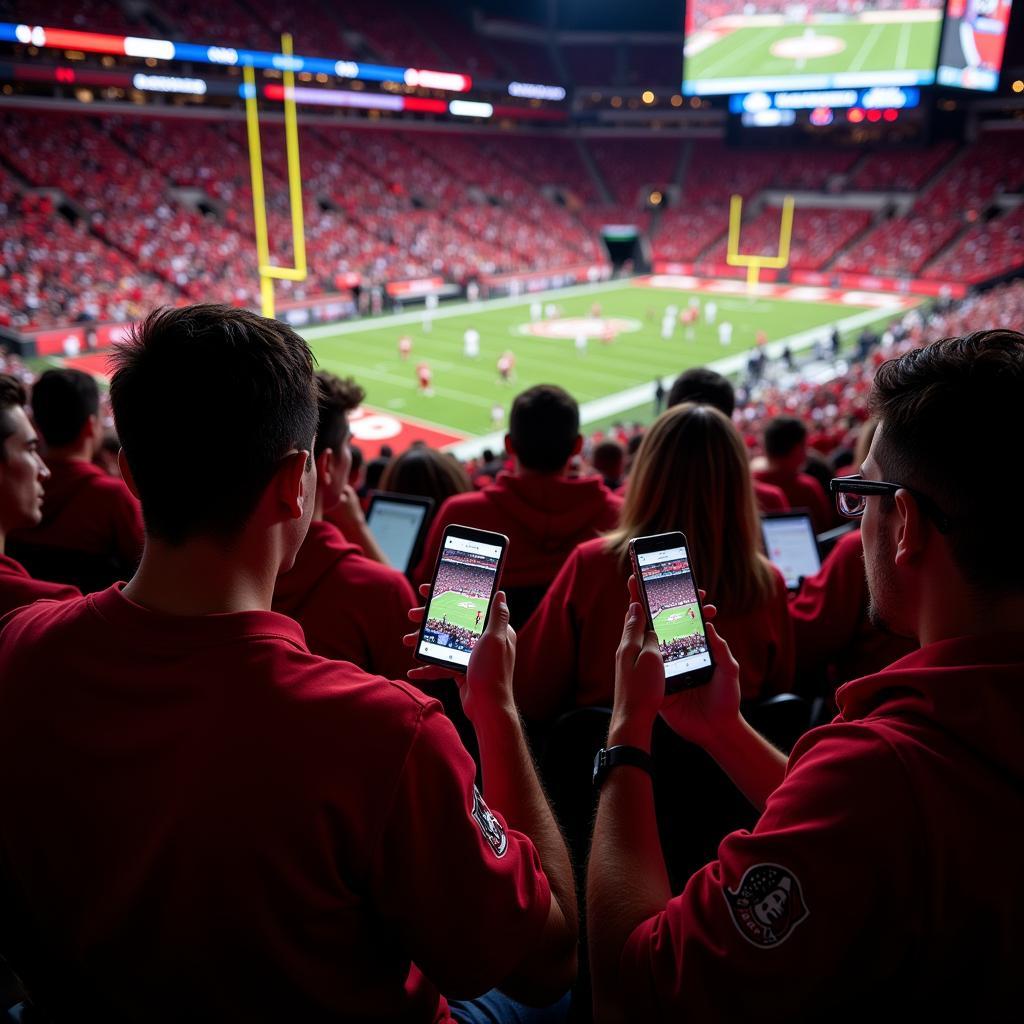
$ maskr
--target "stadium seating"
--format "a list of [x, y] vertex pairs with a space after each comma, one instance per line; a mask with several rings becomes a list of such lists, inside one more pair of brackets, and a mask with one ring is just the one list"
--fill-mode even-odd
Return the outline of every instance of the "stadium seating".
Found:
[[852, 190], [917, 191], [948, 163], [955, 150], [955, 144], [944, 142], [930, 147], [923, 151], [916, 149], [890, 149], [878, 150], [868, 154], [853, 173], [848, 187]]

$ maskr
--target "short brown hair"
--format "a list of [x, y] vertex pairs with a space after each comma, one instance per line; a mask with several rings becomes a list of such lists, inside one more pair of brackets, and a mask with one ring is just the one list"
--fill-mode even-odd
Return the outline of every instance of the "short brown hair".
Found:
[[996, 328], [948, 338], [884, 363], [876, 374], [870, 400], [872, 412], [880, 419], [874, 453], [885, 479], [917, 490], [931, 499], [951, 522], [949, 538], [953, 555], [968, 582], [985, 588], [1019, 590], [1024, 588], [1024, 553], [1018, 541], [1021, 481], [1006, 453], [1008, 444], [1016, 450], [1024, 391], [1024, 333]]
[[318, 371], [316, 375], [318, 390], [318, 422], [314, 456], [318, 458], [328, 447], [337, 454], [349, 435], [347, 414], [357, 408], [365, 398], [365, 390], [351, 377], [342, 379], [325, 371]]
[[[157, 309], [133, 328], [127, 342], [116, 349], [110, 395], [118, 434], [141, 501], [147, 533], [174, 545], [203, 534], [228, 539], [242, 529], [287, 452], [312, 448], [317, 420], [317, 391], [312, 356], [304, 340], [285, 324], [227, 305], [200, 304], [185, 307]], [[215, 457], [205, 453], [215, 447]]]

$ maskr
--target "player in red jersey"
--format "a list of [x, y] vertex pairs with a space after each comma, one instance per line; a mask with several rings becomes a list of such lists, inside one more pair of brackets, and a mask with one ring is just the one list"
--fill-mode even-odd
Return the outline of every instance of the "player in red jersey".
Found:
[[515, 354], [510, 350], [506, 350], [499, 358], [497, 362], [497, 369], [499, 377], [502, 383], [512, 383], [514, 379], [515, 359]]
[[434, 392], [432, 386], [432, 370], [427, 362], [423, 361], [417, 365], [417, 377], [419, 390], [421, 394], [427, 397], [433, 396]]
[[398, 349], [400, 360], [407, 361], [412, 351], [413, 343], [412, 338], [407, 335], [402, 335], [398, 341]]

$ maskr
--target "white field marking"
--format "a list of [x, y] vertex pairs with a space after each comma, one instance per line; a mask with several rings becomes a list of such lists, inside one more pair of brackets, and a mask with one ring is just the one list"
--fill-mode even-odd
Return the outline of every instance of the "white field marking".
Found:
[[[463, 302], [447, 305], [433, 312], [432, 319], [437, 320], [469, 315], [475, 312], [484, 313], [494, 310], [526, 306], [539, 299], [569, 298], [582, 295], [632, 288], [632, 279], [620, 279], [610, 281], [579, 285], [518, 296], [484, 300], [475, 303]], [[422, 311], [364, 318], [332, 325], [321, 325], [299, 331], [299, 335], [310, 341], [318, 340], [335, 336], [410, 325], [421, 324], [423, 317]]]
[[[764, 36], [758, 31], [752, 31], [748, 41], [734, 49], [726, 47], [726, 51], [716, 60], [702, 70], [698, 78], [709, 79], [716, 77], [720, 66], [733, 64], [737, 57], [761, 45], [765, 42]], [[722, 41], [728, 41], [730, 37], [726, 36]]]
[[911, 25], [908, 21], [901, 25], [897, 57], [895, 64], [896, 69], [901, 70], [907, 68], [908, 53], [911, 34]]
[[867, 58], [876, 40], [882, 33], [886, 26], [883, 24], [876, 24], [867, 35], [864, 42], [851, 63], [848, 69], [849, 72], [854, 72], [859, 70], [864, 62]]
[[[842, 332], [855, 330], [888, 316], [894, 317], [905, 311], [905, 306], [901, 303], [886, 309], [869, 309], [834, 322], [827, 322], [770, 343], [765, 348], [770, 359], [779, 359], [786, 345], [794, 352], [811, 347], [816, 340], [822, 340], [834, 325]], [[653, 401], [652, 383], [648, 382], [580, 405], [580, 422], [582, 426]], [[472, 458], [484, 448], [502, 444], [505, 430], [475, 437], [447, 446], [445, 450], [451, 451], [460, 459]], [[704, 365], [726, 376], [744, 370], [751, 350], [747, 350]], [[661, 379], [667, 391], [677, 375], [672, 374]]]

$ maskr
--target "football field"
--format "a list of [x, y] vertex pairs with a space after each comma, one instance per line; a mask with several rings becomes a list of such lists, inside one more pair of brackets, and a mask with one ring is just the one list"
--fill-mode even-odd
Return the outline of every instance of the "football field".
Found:
[[785, 76], [794, 74], [827, 75], [901, 71], [933, 72], [941, 23], [938, 11], [934, 19], [913, 18], [878, 21], [815, 21], [812, 25], [798, 24], [772, 26], [764, 25], [731, 28], [715, 33], [704, 33], [697, 41], [687, 43], [685, 73], [686, 80], [736, 79]]
[[[655, 618], [653, 623], [658, 640], [663, 643], [669, 643], [679, 638], [695, 634], [700, 632], [700, 619], [696, 603], [678, 607], [663, 609], [661, 613]], [[694, 617], [689, 614], [692, 610]]]
[[[776, 357], [785, 343], [795, 351], [827, 338], [834, 323], [848, 336], [868, 325], [900, 314], [915, 301], [893, 295], [763, 285], [753, 296], [738, 281], [709, 281], [663, 275], [545, 293], [539, 296], [442, 306], [426, 329], [421, 311], [303, 329], [321, 368], [342, 376], [354, 376], [367, 392], [365, 406], [351, 417], [354, 441], [371, 455], [385, 442], [400, 450], [418, 438], [439, 449], [477, 438], [477, 448], [502, 436], [513, 397], [524, 388], [544, 382], [564, 386], [580, 402], [582, 425], [651, 408], [655, 378], [671, 378], [689, 366], [712, 364], [724, 374], [743, 370], [759, 329], [767, 336], [769, 354]], [[691, 335], [677, 322], [669, 339], [662, 337], [662, 320], [668, 306], [684, 311], [691, 301], [699, 303], [700, 317]], [[514, 379], [502, 382], [496, 364], [505, 351], [515, 354]], [[464, 356], [463, 335], [468, 328], [480, 332], [479, 356]], [[421, 392], [417, 380], [417, 364], [427, 362], [432, 373], [432, 395]], [[731, 344], [721, 345], [717, 326], [724, 320], [733, 325]], [[413, 339], [409, 359], [401, 359], [397, 343], [403, 334]], [[540, 301], [545, 308], [541, 319], [532, 319], [530, 307]], [[708, 303], [716, 307], [714, 324], [707, 319]], [[586, 350], [577, 349], [576, 338], [586, 336]]]
[[[484, 599], [467, 596], [453, 591], [434, 596], [430, 605], [428, 617], [432, 619], [444, 619], [448, 622], [476, 633], [482, 632], [489, 601]], [[476, 612], [481, 611], [480, 625], [476, 624]]]

